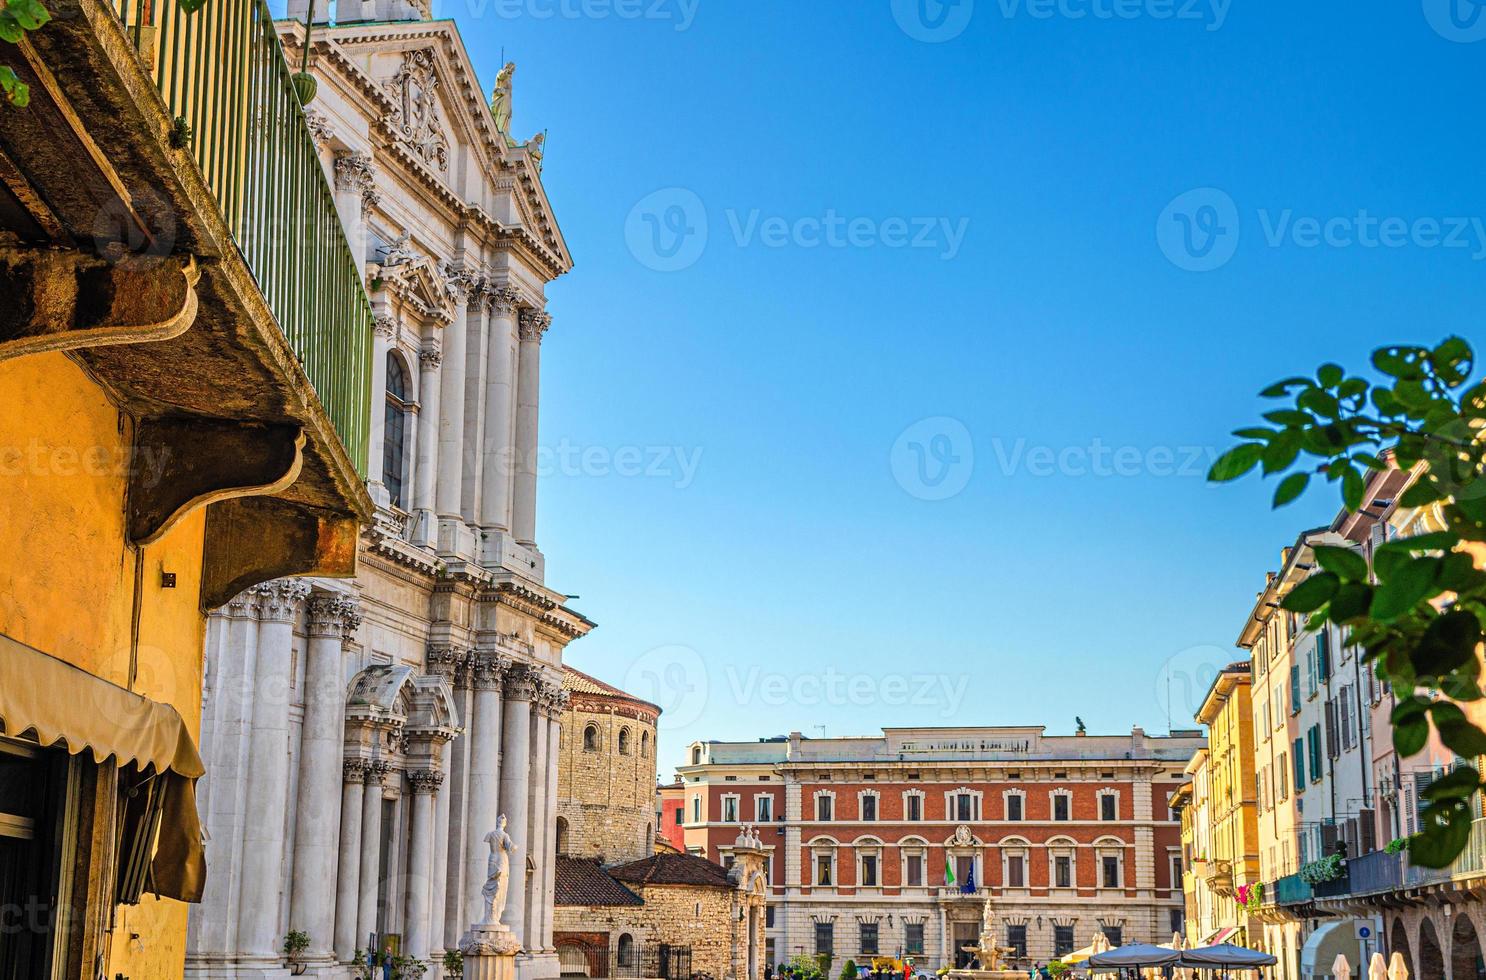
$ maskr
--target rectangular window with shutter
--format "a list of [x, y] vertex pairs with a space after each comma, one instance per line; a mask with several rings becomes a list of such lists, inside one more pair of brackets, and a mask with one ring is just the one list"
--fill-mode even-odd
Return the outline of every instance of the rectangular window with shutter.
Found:
[[1340, 751], [1337, 722], [1337, 699], [1332, 699], [1325, 704], [1325, 737], [1327, 756], [1332, 759], [1338, 758]]
[[1331, 676], [1331, 637], [1330, 630], [1323, 627], [1317, 637], [1317, 650], [1316, 655], [1318, 676], [1321, 681], [1327, 681]]
[[1292, 750], [1294, 773], [1294, 789], [1298, 792], [1304, 791], [1305, 785], [1305, 745], [1303, 739], [1296, 739], [1293, 744]]
[[1291, 666], [1290, 697], [1289, 709], [1292, 715], [1299, 713], [1301, 701], [1301, 667], [1297, 664]]
[[1311, 782], [1318, 782], [1322, 777], [1322, 757], [1321, 730], [1319, 725], [1314, 725], [1307, 731], [1307, 745], [1309, 757], [1310, 777]]

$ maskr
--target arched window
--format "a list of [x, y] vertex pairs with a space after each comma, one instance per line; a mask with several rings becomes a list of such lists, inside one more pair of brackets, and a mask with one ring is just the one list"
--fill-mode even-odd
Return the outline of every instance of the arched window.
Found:
[[628, 727], [624, 727], [620, 729], [618, 736], [618, 751], [622, 754], [629, 754], [630, 750], [630, 731]]
[[701, 762], [702, 751], [700, 747], [694, 747], [692, 751], [692, 765], [699, 765]]
[[597, 745], [598, 731], [596, 725], [590, 724], [584, 728], [583, 737], [583, 747], [585, 751], [593, 752], [597, 751]]
[[619, 966], [625, 968], [633, 968], [635, 964], [635, 948], [633, 936], [628, 933], [622, 933], [618, 939], [616, 952]]
[[567, 845], [569, 828], [566, 818], [559, 816], [556, 822], [556, 853], [564, 856], [567, 852]]
[[405, 490], [406, 429], [410, 398], [409, 374], [402, 358], [396, 351], [388, 351], [386, 366], [386, 396], [383, 453], [383, 481], [388, 490], [392, 506], [406, 509]]
[[642, 732], [641, 739], [641, 756], [645, 758], [649, 758], [650, 748], [650, 736], [648, 732]]

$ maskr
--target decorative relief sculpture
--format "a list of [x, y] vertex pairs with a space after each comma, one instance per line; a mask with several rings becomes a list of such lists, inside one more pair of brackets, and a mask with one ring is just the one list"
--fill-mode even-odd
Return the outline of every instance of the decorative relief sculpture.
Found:
[[546, 135], [543, 131], [533, 136], [526, 145], [528, 155], [535, 169], [541, 173]]
[[387, 120], [395, 135], [421, 160], [441, 173], [448, 171], [448, 140], [444, 134], [438, 106], [437, 92], [440, 80], [435, 70], [432, 49], [419, 49], [407, 53], [398, 72], [383, 84], [384, 91], [391, 97], [394, 105]]

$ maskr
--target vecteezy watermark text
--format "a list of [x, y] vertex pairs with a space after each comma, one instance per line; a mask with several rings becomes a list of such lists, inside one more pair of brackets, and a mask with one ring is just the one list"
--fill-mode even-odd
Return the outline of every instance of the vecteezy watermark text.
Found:
[[[1257, 208], [1253, 218], [1266, 248], [1394, 250], [1413, 249], [1458, 251], [1477, 261], [1486, 260], [1486, 219], [1476, 216], [1379, 216], [1364, 208], [1341, 214], [1321, 215], [1303, 214], [1292, 208]], [[1228, 193], [1211, 186], [1189, 190], [1172, 199], [1157, 217], [1156, 236], [1159, 249], [1173, 265], [1188, 271], [1207, 272], [1224, 266], [1237, 252], [1244, 224], [1239, 207]]]
[[701, 0], [465, 0], [474, 16], [478, 17], [488, 10], [498, 17], [512, 20], [524, 18], [539, 21], [556, 19], [567, 20], [618, 20], [670, 22], [676, 32], [687, 31], [694, 21]]
[[[766, 214], [761, 208], [726, 208], [723, 213], [727, 230], [736, 248], [859, 249], [881, 248], [924, 251], [948, 262], [958, 256], [969, 229], [970, 217], [908, 215], [881, 217], [843, 214], [833, 208], [809, 215]], [[643, 265], [656, 271], [679, 271], [697, 263], [706, 249], [711, 235], [709, 209], [693, 190], [672, 186], [652, 192], [633, 206], [625, 220], [624, 233], [629, 252]]]
[[554, 445], [537, 447], [534, 466], [538, 476], [669, 479], [675, 489], [687, 489], [694, 481], [703, 453], [702, 447], [688, 447], [673, 445], [607, 447], [603, 446], [582, 446], [563, 439]]
[[826, 706], [841, 707], [872, 707], [876, 706], [938, 708], [945, 717], [955, 714], [968, 689], [969, 675], [954, 676], [936, 673], [845, 673], [828, 666], [824, 671], [792, 674], [765, 671], [757, 665], [742, 669], [730, 664], [725, 671], [729, 692], [737, 705], [757, 704], [770, 707]]
[[[1225, 23], [1232, 0], [995, 0], [994, 9], [1005, 21], [1023, 17], [1037, 20], [1102, 21], [1177, 21], [1201, 23], [1208, 32], [1219, 30]], [[890, 0], [893, 17], [902, 31], [911, 38], [928, 43], [941, 43], [953, 40], [965, 32], [975, 15], [977, 0]], [[982, 9], [988, 5], [982, 0]]]
[[1167, 477], [1204, 477], [1218, 456], [1216, 447], [1190, 445], [1141, 447], [1132, 445], [1111, 446], [1096, 437], [1086, 445], [1070, 445], [1059, 447], [1029, 444], [1026, 439], [1017, 439], [1009, 443], [997, 437], [990, 441], [1001, 475], [1010, 476], [1023, 472], [1034, 477], [1131, 477], [1144, 476]]

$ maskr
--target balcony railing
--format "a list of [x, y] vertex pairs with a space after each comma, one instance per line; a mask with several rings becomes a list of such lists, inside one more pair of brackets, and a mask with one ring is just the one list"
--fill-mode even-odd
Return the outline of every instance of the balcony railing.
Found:
[[177, 123], [176, 139], [186, 141], [245, 262], [361, 476], [366, 475], [370, 402], [371, 310], [265, 0], [207, 0], [203, 9], [186, 14], [175, 0], [111, 0], [114, 9]]
[[1265, 897], [1271, 902], [1282, 905], [1307, 903], [1313, 900], [1314, 894], [1311, 885], [1299, 877], [1298, 873], [1279, 878], [1268, 891]]

